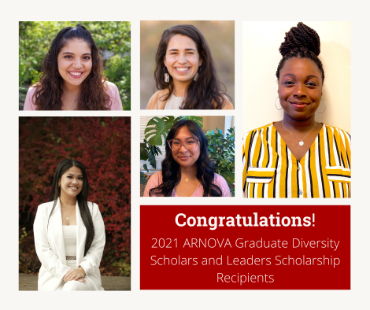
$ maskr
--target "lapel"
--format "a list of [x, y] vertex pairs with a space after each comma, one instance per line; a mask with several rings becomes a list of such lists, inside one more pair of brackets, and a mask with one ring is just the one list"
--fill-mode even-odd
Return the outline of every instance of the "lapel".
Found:
[[80, 210], [77, 200], [76, 203], [76, 212], [77, 232], [77, 239], [76, 260], [78, 267], [82, 261], [84, 257], [84, 252], [86, 236], [87, 232], [81, 216]]
[[[48, 227], [48, 234], [49, 244], [53, 244], [54, 246], [54, 251], [58, 256], [61, 261], [65, 264], [66, 264], [66, 260], [64, 240], [63, 230], [62, 225], [61, 206], [59, 198], [58, 197], [57, 203], [53, 212], [50, 218], [49, 224]], [[51, 209], [53, 205], [52, 203], [51, 207]]]

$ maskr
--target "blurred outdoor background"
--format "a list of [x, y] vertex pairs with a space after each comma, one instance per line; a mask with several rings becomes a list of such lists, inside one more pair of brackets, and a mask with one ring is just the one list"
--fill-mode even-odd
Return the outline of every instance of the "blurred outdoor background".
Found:
[[131, 234], [130, 225], [131, 178], [130, 161], [131, 156], [130, 147], [130, 117], [19, 117], [19, 272], [23, 274], [37, 274], [41, 265], [35, 251], [33, 229], [33, 225], [37, 208], [41, 204], [49, 201], [52, 181], [57, 165], [62, 159], [69, 158], [78, 160], [85, 166], [91, 190], [89, 194], [88, 200], [98, 205], [104, 219], [106, 234], [106, 243], [100, 267], [103, 276], [124, 276], [129, 277], [131, 272], [130, 261], [130, 238]]
[[[131, 27], [130, 22], [114, 21], [104, 22], [82, 21], [81, 24], [91, 33], [93, 38], [100, 50], [103, 58], [104, 66], [104, 74], [110, 82], [114, 83], [118, 88], [124, 110], [131, 110]], [[50, 47], [51, 43], [59, 31], [66, 27], [74, 27], [80, 22], [72, 21], [67, 22], [59, 21], [30, 21], [28, 22], [19, 22], [19, 109], [23, 110], [24, 101], [27, 93], [28, 87], [36, 83], [40, 79], [42, 68], [42, 63], [45, 56]]]
[[154, 76], [155, 64], [155, 56], [163, 31], [173, 26], [181, 24], [193, 24], [203, 34], [210, 48], [214, 61], [219, 79], [227, 87], [227, 94], [231, 97], [231, 101], [235, 106], [234, 102], [235, 98], [234, 92], [235, 86], [235, 72], [234, 68], [235, 52], [235, 25], [234, 21], [140, 21], [140, 28], [140, 108], [145, 109], [150, 98], [157, 90], [155, 84]]

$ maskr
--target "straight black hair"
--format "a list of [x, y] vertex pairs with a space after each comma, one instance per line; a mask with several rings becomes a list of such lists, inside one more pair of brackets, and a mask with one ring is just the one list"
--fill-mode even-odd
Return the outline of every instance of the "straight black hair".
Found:
[[95, 234], [92, 218], [87, 202], [89, 190], [89, 185], [86, 170], [82, 163], [74, 159], [63, 159], [58, 165], [55, 172], [52, 187], [50, 198], [51, 201], [54, 201], [53, 207], [50, 213], [48, 223], [57, 203], [57, 201], [60, 196], [60, 192], [59, 181], [69, 168], [74, 166], [82, 170], [83, 178], [83, 186], [81, 192], [77, 196], [77, 201], [79, 206], [80, 214], [87, 231], [86, 239], [85, 243], [84, 256], [88, 251], [94, 238]]

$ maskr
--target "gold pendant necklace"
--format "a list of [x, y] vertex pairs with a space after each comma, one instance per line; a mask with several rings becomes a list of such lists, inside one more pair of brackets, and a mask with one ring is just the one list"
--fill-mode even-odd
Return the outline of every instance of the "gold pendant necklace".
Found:
[[189, 182], [189, 179], [185, 179], [185, 182]]

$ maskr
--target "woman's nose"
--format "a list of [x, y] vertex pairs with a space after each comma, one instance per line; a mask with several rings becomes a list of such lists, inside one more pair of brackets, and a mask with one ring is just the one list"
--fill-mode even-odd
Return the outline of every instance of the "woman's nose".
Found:
[[180, 63], [186, 63], [187, 61], [185, 55], [186, 54], [181, 53], [179, 56], [177, 61]]
[[77, 59], [76, 59], [74, 63], [74, 67], [77, 69], [79, 69], [83, 67], [81, 60]]
[[306, 90], [305, 85], [304, 85], [301, 83], [297, 83], [294, 90], [294, 96], [299, 97], [305, 97], [306, 95]]
[[187, 152], [187, 148], [185, 147], [185, 143], [181, 145], [179, 151], [182, 152]]

